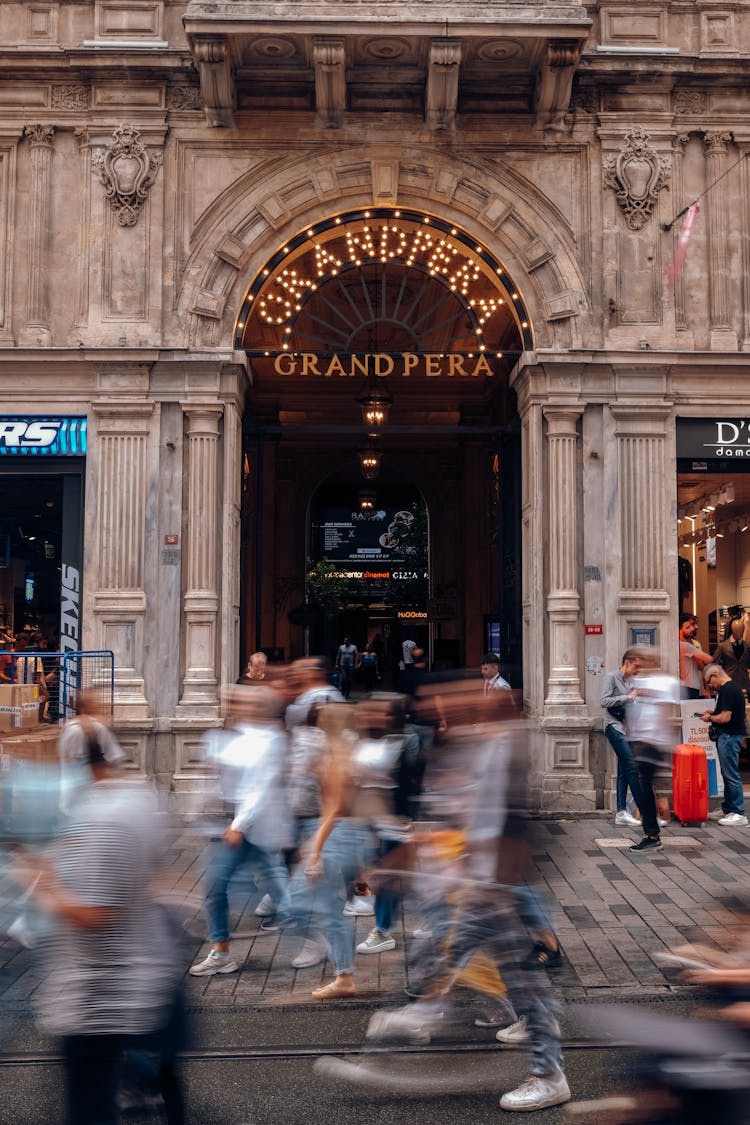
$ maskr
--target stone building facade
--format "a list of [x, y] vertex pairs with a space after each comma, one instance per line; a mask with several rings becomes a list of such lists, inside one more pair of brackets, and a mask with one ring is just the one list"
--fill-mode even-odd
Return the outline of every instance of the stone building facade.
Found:
[[[298, 234], [343, 215], [418, 213], [476, 240], [475, 253], [502, 264], [515, 289], [513, 362], [507, 374], [520, 446], [518, 617], [524, 694], [534, 729], [533, 772], [540, 807], [586, 810], [608, 802], [612, 772], [601, 746], [598, 677], [636, 636], [648, 635], [663, 646], [669, 663], [679, 610], [677, 432], [681, 419], [741, 419], [746, 411], [750, 322], [750, 96], [750, 2], [746, 0], [604, 0], [594, 3], [441, 2], [228, 0], [10, 0], [0, 7], [0, 411], [4, 418], [86, 417], [88, 442], [83, 473], [82, 646], [116, 653], [116, 723], [134, 766], [188, 790], [201, 772], [200, 737], [218, 718], [218, 687], [238, 675], [241, 646], [280, 645], [288, 657], [301, 653], [302, 633], [285, 612], [301, 593], [303, 564], [274, 553], [270, 537], [257, 543], [246, 519], [247, 438], [256, 373], [240, 317], [253, 284]], [[323, 436], [289, 466], [264, 445], [266, 528], [285, 541], [284, 512], [312, 463], [320, 474], [331, 470], [330, 439]], [[471, 504], [480, 471], [468, 444], [444, 457], [433, 442], [421, 488], [450, 492], [452, 511]], [[462, 582], [455, 633], [467, 664], [476, 663], [484, 645], [470, 582]], [[456, 428], [471, 409], [436, 378], [433, 407]], [[700, 201], [683, 268], [671, 272], [685, 207]], [[254, 636], [240, 610], [253, 597], [264, 602], [264, 634]], [[467, 544], [462, 573], [491, 554], [482, 538]], [[449, 553], [451, 530], [433, 520], [433, 535]], [[290, 399], [281, 409], [298, 420], [307, 405]], [[414, 417], [429, 409], [412, 387]]]

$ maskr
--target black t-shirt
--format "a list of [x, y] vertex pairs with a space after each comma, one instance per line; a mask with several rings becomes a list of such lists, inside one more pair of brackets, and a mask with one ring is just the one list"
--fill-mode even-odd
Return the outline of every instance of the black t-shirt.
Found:
[[731, 711], [731, 717], [728, 724], [720, 724], [719, 729], [721, 733], [743, 736], [747, 734], [745, 715], [745, 699], [742, 691], [737, 684], [730, 680], [722, 685], [718, 691], [714, 713], [719, 713], [723, 711]]

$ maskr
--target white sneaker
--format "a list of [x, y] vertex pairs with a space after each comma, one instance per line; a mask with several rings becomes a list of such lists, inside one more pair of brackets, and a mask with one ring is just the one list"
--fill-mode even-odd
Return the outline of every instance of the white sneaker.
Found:
[[304, 939], [299, 952], [291, 962], [292, 968], [299, 969], [313, 967], [323, 962], [330, 954], [330, 946], [326, 939], [321, 936], [316, 938]]
[[193, 965], [189, 970], [190, 975], [197, 976], [208, 976], [236, 972], [239, 968], [238, 963], [231, 959], [228, 952], [220, 952], [212, 949], [204, 960]]
[[[659, 828], [663, 828], [668, 826], [670, 822], [669, 820], [657, 817], [657, 821]], [[637, 823], [640, 825], [640, 822]]]
[[726, 815], [722, 808], [717, 808], [710, 812], [708, 818], [710, 820], [715, 821], [719, 820]]
[[444, 1015], [442, 1007], [433, 1001], [418, 1001], [396, 1010], [376, 1012], [371, 1018], [366, 1034], [366, 1039], [389, 1039], [408, 1038], [414, 1043], [429, 1044], [431, 1037], [431, 1031], [440, 1025]]
[[370, 954], [379, 953], [395, 949], [396, 943], [392, 936], [379, 930], [380, 929], [374, 928], [365, 940], [356, 946], [356, 952], [364, 954]]
[[259, 902], [254, 911], [255, 916], [264, 917], [262, 918], [273, 916], [276, 912], [276, 907], [273, 900], [270, 895], [266, 892]]
[[570, 1100], [571, 1094], [565, 1075], [560, 1071], [548, 1076], [532, 1076], [516, 1089], [505, 1094], [500, 1100], [500, 1107], [509, 1111], [531, 1111], [562, 1104]]
[[370, 916], [374, 915], [374, 896], [355, 896], [346, 903], [343, 910], [343, 915], [354, 916]]
[[725, 826], [748, 826], [748, 821], [747, 816], [734, 812], [732, 812], [722, 817], [718, 820], [718, 824]]
[[626, 811], [617, 811], [615, 819], [615, 825], [621, 826], [640, 827], [641, 823], [638, 819]]
[[510, 1045], [528, 1043], [530, 1040], [530, 1036], [527, 1030], [527, 1020], [524, 1015], [515, 1022], [497, 1031], [495, 1036], [497, 1041], [503, 1044]]

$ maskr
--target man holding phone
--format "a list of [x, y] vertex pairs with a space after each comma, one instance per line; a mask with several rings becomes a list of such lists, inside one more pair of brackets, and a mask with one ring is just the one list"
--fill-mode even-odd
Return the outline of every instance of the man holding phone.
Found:
[[745, 714], [745, 698], [741, 689], [718, 664], [711, 663], [704, 670], [704, 680], [708, 689], [717, 692], [714, 710], [700, 713], [702, 720], [716, 725], [720, 732], [716, 741], [718, 759], [724, 783], [723, 814], [717, 821], [724, 826], [747, 826], [748, 822], [745, 812], [743, 786], [739, 769], [739, 757], [747, 732]]

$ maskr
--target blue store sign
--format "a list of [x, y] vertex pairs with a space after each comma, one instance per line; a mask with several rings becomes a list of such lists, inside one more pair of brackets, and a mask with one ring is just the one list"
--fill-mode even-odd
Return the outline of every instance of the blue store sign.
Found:
[[0, 416], [0, 456], [84, 456], [87, 450], [87, 417], [50, 417]]

